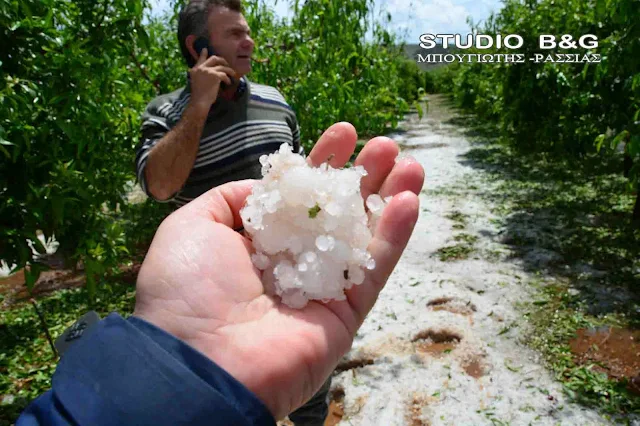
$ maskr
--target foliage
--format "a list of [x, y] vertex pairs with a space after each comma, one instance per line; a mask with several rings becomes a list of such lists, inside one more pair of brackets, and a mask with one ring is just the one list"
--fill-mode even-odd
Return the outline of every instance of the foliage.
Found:
[[[527, 60], [523, 63], [457, 64], [435, 73], [440, 90], [451, 93], [460, 107], [474, 111], [482, 118], [499, 122], [502, 134], [510, 144], [522, 151], [542, 151], [580, 159], [590, 152], [605, 150], [612, 155], [621, 147], [625, 153], [625, 174], [630, 177], [630, 189], [637, 186], [640, 179], [640, 28], [637, 23], [640, 18], [640, 5], [634, 0], [553, 0], [529, 1], [507, 0], [502, 10], [489, 18], [483, 26], [474, 26], [474, 31], [485, 34], [520, 34], [524, 40], [524, 46], [517, 51], [527, 58], [537, 53], [549, 54], [557, 52], [537, 49], [539, 34], [570, 34], [575, 38], [584, 34], [594, 34], [599, 38], [599, 48], [592, 50], [581, 49], [563, 53], [597, 53], [602, 55], [602, 63], [537, 63]], [[640, 220], [640, 195], [638, 195], [633, 217]], [[511, 51], [493, 49], [480, 52], [515, 53]]]
[[[32, 305], [26, 302], [10, 309], [0, 311], [0, 394], [3, 398], [0, 402], [0, 425], [13, 424], [20, 413], [32, 399], [50, 389], [52, 375], [55, 370], [57, 362], [40, 327], [38, 318], [34, 313]], [[114, 283], [107, 283], [102, 287], [93, 304], [89, 308], [87, 289], [57, 291], [54, 295], [39, 300], [40, 308], [47, 318], [53, 338], [57, 338], [63, 331], [81, 316], [93, 308], [102, 318], [110, 313], [116, 311], [125, 317], [132, 313], [135, 293], [133, 287]]]
[[[2, 1], [0, 5], [1, 44], [6, 47], [0, 55], [0, 77], [4, 83], [0, 91], [0, 135], [1, 141], [0, 192], [4, 202], [0, 206], [0, 253], [9, 264], [16, 263], [20, 268], [32, 259], [26, 240], [36, 241], [36, 230], [42, 230], [47, 237], [54, 234], [61, 243], [60, 251], [74, 264], [78, 259], [84, 262], [89, 284], [129, 252], [122, 224], [114, 219], [114, 214], [125, 208], [125, 184], [132, 179], [133, 152], [138, 132], [138, 117], [153, 87], [139, 78], [139, 72], [134, 63], [134, 46], [149, 42], [141, 21], [145, 0], [109, 0], [103, 2], [50, 0]], [[34, 282], [40, 269], [35, 263], [27, 273], [27, 285]]]

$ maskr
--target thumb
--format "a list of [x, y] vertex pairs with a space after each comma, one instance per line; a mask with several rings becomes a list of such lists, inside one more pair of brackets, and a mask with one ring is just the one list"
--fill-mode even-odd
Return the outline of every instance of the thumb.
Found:
[[244, 204], [247, 197], [251, 192], [255, 180], [248, 180], [230, 182], [211, 189], [187, 204], [176, 212], [175, 214], [191, 216], [204, 216], [233, 229], [239, 228], [243, 226], [239, 211]]

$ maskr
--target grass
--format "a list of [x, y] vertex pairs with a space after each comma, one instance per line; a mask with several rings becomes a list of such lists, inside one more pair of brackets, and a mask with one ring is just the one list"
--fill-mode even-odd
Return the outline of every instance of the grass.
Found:
[[457, 210], [454, 210], [451, 212], [444, 216], [456, 224], [462, 225], [466, 225], [467, 221], [469, 217], [463, 213]]
[[[439, 248], [435, 254], [442, 262], [467, 259], [475, 250], [474, 244], [478, 241], [478, 237], [464, 232], [460, 232], [452, 237], [456, 244]], [[455, 230], [465, 230], [469, 216], [457, 210], [453, 210], [444, 216], [453, 222], [452, 227]]]
[[[0, 310], [0, 426], [13, 424], [21, 412], [34, 398], [48, 390], [51, 385], [51, 378], [58, 362], [54, 357], [32, 305], [27, 302], [17, 305], [6, 310]], [[88, 304], [89, 297], [86, 289], [62, 290], [38, 301], [41, 310], [44, 314], [50, 331], [54, 339], [83, 314], [93, 309], [103, 317], [115, 311], [126, 317], [133, 312], [135, 289], [131, 286], [112, 283], [100, 287], [95, 303], [91, 308]]]
[[[491, 138], [491, 132], [484, 123], [482, 128], [470, 128], [467, 135], [476, 141], [462, 162], [485, 173], [486, 189], [475, 192], [495, 206], [494, 212], [500, 219], [502, 242], [509, 245], [509, 257], [516, 258], [530, 274], [540, 277], [536, 285], [538, 295], [522, 307], [529, 322], [526, 342], [541, 352], [567, 392], [575, 401], [611, 414], [640, 413], [640, 398], [627, 390], [625, 381], [616, 381], [597, 371], [592, 364], [579, 364], [570, 351], [569, 342], [580, 328], [607, 325], [636, 328], [640, 325], [637, 307], [640, 300], [640, 228], [630, 220], [635, 197], [622, 174], [622, 159], [589, 154], [578, 161], [542, 153], [521, 153]], [[458, 124], [473, 124], [467, 121]]]
[[463, 243], [468, 245], [472, 245], [476, 243], [478, 241], [478, 237], [477, 236], [465, 233], [462, 233], [458, 234], [453, 237], [454, 241]]
[[574, 338], [578, 329], [606, 325], [623, 325], [627, 322], [623, 316], [613, 314], [597, 317], [585, 313], [586, 307], [579, 297], [570, 293], [566, 284], [553, 284], [540, 288], [539, 295], [545, 303], [530, 302], [524, 306], [525, 316], [532, 327], [526, 338], [530, 345], [542, 353], [547, 363], [556, 374], [556, 378], [564, 383], [566, 393], [575, 400], [587, 406], [597, 407], [610, 414], [640, 413], [640, 397], [628, 392], [626, 380], [618, 381], [609, 379], [606, 374], [596, 371], [593, 364], [583, 365], [576, 362], [569, 346], [569, 341]]
[[470, 255], [475, 250], [473, 246], [465, 243], [461, 243], [450, 246], [440, 247], [436, 252], [436, 256], [443, 262], [450, 261], [467, 259]]
[[495, 249], [485, 249], [482, 254], [482, 258], [489, 262], [494, 263], [496, 263], [503, 260], [507, 258], [508, 254], [508, 253], [503, 250]]

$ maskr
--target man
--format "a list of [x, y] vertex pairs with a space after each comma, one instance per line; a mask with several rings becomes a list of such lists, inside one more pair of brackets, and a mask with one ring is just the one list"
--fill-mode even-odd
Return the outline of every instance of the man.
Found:
[[[143, 116], [142, 139], [136, 157], [137, 175], [144, 192], [158, 201], [170, 201], [181, 207], [213, 187], [232, 181], [261, 178], [260, 156], [276, 151], [283, 142], [293, 146], [294, 151], [303, 155], [296, 116], [277, 89], [249, 82], [245, 76], [251, 71], [251, 58], [254, 46], [249, 27], [241, 12], [240, 0], [191, 0], [179, 14], [178, 39], [183, 56], [190, 68], [187, 86], [170, 94], [158, 97], [149, 104]], [[328, 393], [331, 382], [329, 378], [318, 393], [301, 408], [289, 416], [297, 426], [322, 425], [328, 411]], [[194, 45], [198, 37], [205, 37], [215, 52], [213, 57], [205, 48], [199, 55]], [[228, 87], [223, 90], [220, 83], [225, 83]]]
[[[251, 191], [252, 181], [231, 182], [215, 188], [169, 216], [158, 229], [138, 276], [135, 311], [126, 321], [114, 313], [80, 336], [63, 355], [52, 379], [52, 389], [33, 401], [16, 422], [17, 426], [121, 425], [188, 426], [220, 425], [275, 426], [275, 421], [301, 405], [319, 388], [351, 346], [355, 336], [395, 267], [413, 232], [419, 213], [419, 194], [423, 185], [424, 169], [409, 157], [395, 162], [399, 147], [391, 140], [380, 136], [368, 142], [355, 160], [370, 173], [362, 179], [361, 187], [364, 198], [373, 193], [393, 197], [379, 221], [368, 249], [376, 263], [376, 269], [366, 272], [365, 282], [346, 291], [347, 300], [324, 303], [314, 300], [300, 310], [294, 310], [265, 294], [259, 274], [252, 263], [246, 237], [230, 230], [240, 225], [239, 210]], [[325, 132], [309, 154], [308, 163], [316, 167], [329, 159], [332, 167], [343, 167], [353, 153], [357, 138], [354, 128], [346, 123], [337, 123]]]
[[[178, 39], [183, 56], [190, 68], [186, 87], [169, 94], [157, 97], [147, 107], [143, 117], [141, 144], [137, 147], [136, 164], [138, 180], [146, 194], [158, 201], [169, 202], [182, 206], [211, 188], [230, 181], [261, 177], [260, 155], [273, 153], [283, 143], [291, 144], [295, 152], [305, 155], [300, 143], [299, 129], [295, 114], [276, 88], [249, 82], [246, 76], [251, 70], [251, 58], [254, 46], [249, 27], [241, 12], [240, 0], [191, 0], [179, 14]], [[209, 52], [204, 48], [199, 55], [193, 44], [200, 37], [205, 37], [215, 52]], [[221, 88], [221, 83], [227, 84], [226, 88]]]

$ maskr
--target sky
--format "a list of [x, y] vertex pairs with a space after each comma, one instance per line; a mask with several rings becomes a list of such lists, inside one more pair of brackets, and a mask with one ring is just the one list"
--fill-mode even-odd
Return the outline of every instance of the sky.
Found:
[[[492, 11], [500, 10], [502, 3], [498, 0], [375, 0], [375, 14], [390, 12], [392, 16], [392, 21], [389, 28], [398, 34], [408, 43], [419, 43], [420, 34], [469, 34], [469, 26], [466, 21], [469, 15], [475, 22], [484, 21]], [[265, 0], [267, 4], [274, 8], [277, 15], [281, 17], [290, 17], [289, 0]], [[169, 0], [150, 0], [153, 7], [154, 13], [169, 9]]]

